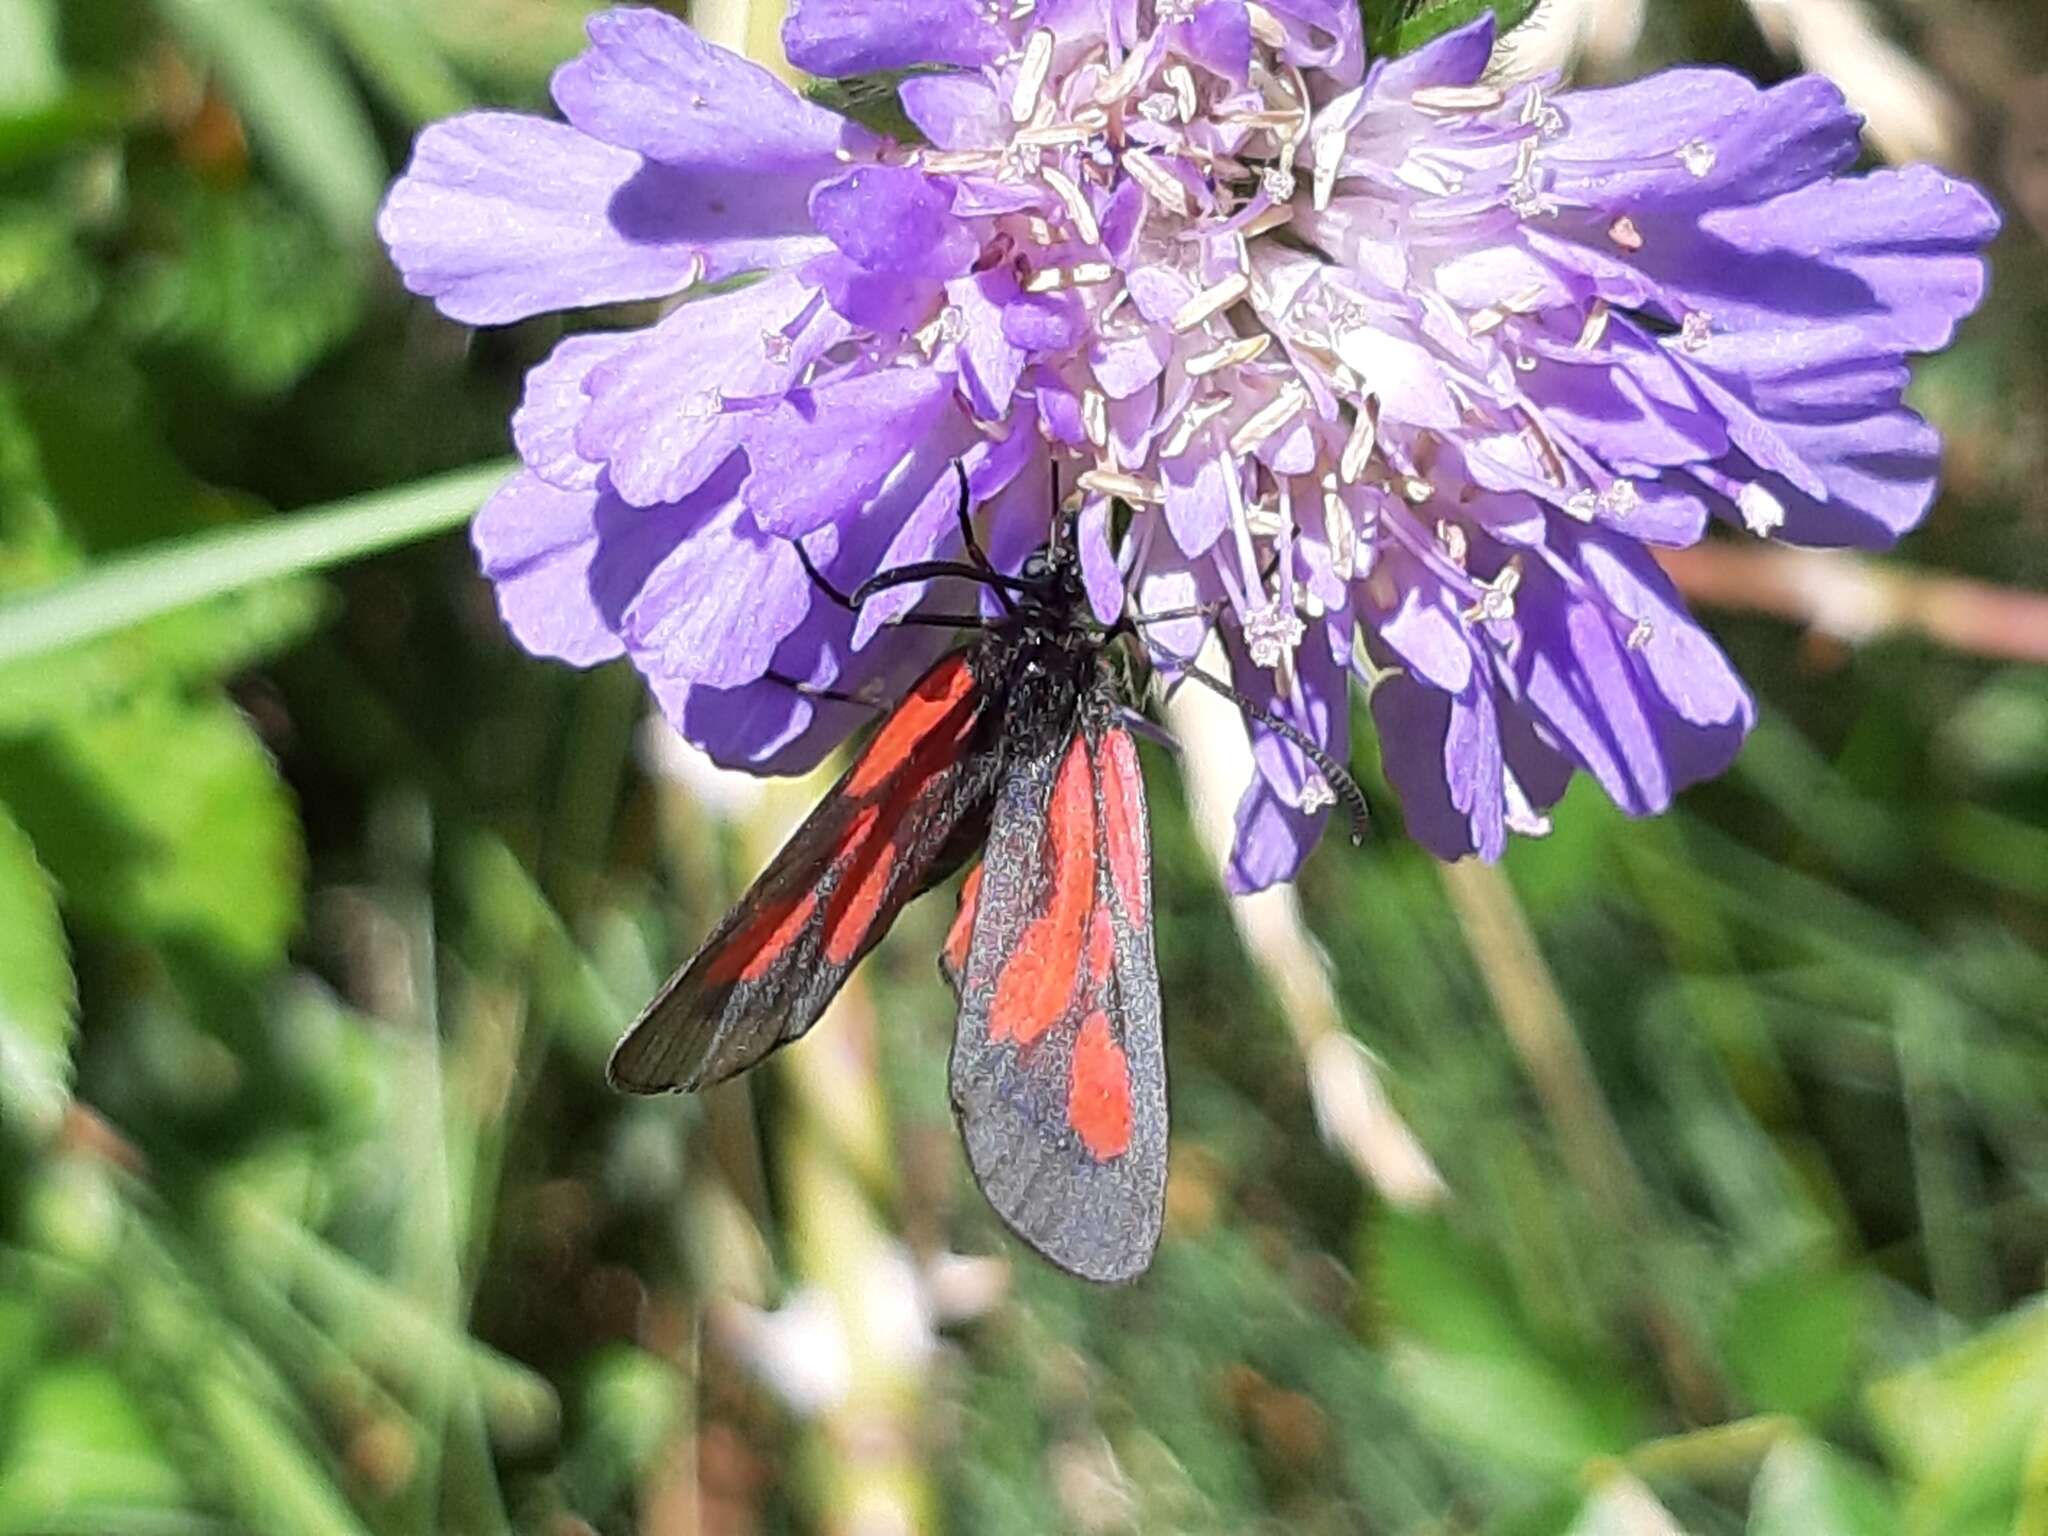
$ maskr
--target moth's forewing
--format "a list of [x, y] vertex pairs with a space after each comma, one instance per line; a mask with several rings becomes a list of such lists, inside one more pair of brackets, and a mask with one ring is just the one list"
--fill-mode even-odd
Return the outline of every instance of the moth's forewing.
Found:
[[849, 974], [912, 897], [950, 875], [980, 841], [995, 781], [995, 707], [964, 652], [941, 658], [879, 728], [855, 761], [686, 966], [677, 972], [633, 1024], [613, 1054], [607, 1074], [615, 1087], [638, 1093], [693, 1090], [730, 1078], [809, 1030]]

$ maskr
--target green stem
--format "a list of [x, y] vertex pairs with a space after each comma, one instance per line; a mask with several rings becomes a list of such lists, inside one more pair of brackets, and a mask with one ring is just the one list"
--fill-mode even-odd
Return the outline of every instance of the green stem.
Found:
[[0, 664], [42, 655], [109, 634], [172, 611], [276, 578], [324, 569], [441, 533], [466, 521], [512, 466], [498, 462], [260, 522], [186, 536], [105, 562], [75, 577], [0, 603]]

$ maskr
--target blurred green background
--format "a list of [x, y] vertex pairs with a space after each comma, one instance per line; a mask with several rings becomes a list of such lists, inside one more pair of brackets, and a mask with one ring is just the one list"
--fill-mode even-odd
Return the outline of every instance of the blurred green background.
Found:
[[[0, 0], [0, 1533], [847, 1532], [1213, 1532], [2040, 1536], [2048, 1522], [2048, 669], [2048, 389], [2048, 26], [2037, 0], [1558, 0], [1515, 49], [1592, 79], [1717, 58], [1767, 77], [1826, 66], [1873, 115], [1873, 155], [1933, 154], [1990, 184], [2010, 213], [1989, 305], [1916, 387], [1952, 444], [1948, 493], [1929, 526], [1888, 559], [1687, 568], [1763, 705], [1738, 768], [1660, 822], [1635, 825], [1578, 791], [1497, 876], [1420, 857], [1365, 754], [1379, 827], [1363, 850], [1331, 840], [1298, 885], [1331, 987], [1282, 902], [1233, 920], [1169, 760], [1150, 759], [1176, 1142], [1168, 1236], [1144, 1285], [1099, 1292], [1020, 1256], [971, 1190], [944, 1104], [947, 997], [931, 965], [951, 904], [914, 908], [825, 1025], [771, 1069], [703, 1101], [624, 1102], [601, 1079], [614, 1036], [815, 789], [735, 787], [662, 750], [628, 671], [578, 675], [514, 651], [456, 529], [491, 479], [521, 375], [561, 334], [550, 321], [472, 336], [400, 294], [369, 234], [376, 202], [419, 123], [479, 101], [539, 105], [548, 69], [579, 46], [576, 0]], [[714, 36], [773, 39], [772, 6], [700, 6]]]

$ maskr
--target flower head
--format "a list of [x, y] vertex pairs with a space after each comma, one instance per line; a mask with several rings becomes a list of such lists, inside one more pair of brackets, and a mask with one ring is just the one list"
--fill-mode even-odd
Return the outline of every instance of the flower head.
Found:
[[[942, 641], [887, 624], [925, 595], [913, 584], [846, 614], [811, 582], [795, 540], [836, 585], [958, 550], [953, 464], [965, 466], [990, 555], [1011, 568], [1047, 537], [1053, 484], [1072, 494], [1091, 602], [1103, 620], [1198, 608], [1214, 614], [1237, 687], [1342, 758], [1354, 679], [1367, 683], [1384, 759], [1416, 836], [1443, 855], [1500, 853], [1508, 829], [1536, 830], [1576, 769], [1639, 814], [1728, 762], [1752, 719], [1749, 696], [1645, 549], [1694, 542], [1715, 516], [1758, 535], [1813, 544], [1887, 545], [1925, 515], [1939, 455], [1933, 431], [1901, 404], [1906, 354], [1938, 347], [1979, 299], [1995, 214], [1975, 188], [1924, 167], [1847, 179], [1860, 126], [1831, 85], [1809, 76], [1766, 91], [1723, 70], [1679, 70], [1598, 92], [1491, 83], [1492, 24], [1481, 21], [1401, 59], [1366, 59], [1355, 0], [1049, 0], [994, 9], [971, 0], [795, 0], [784, 39], [798, 67], [837, 77], [911, 68], [898, 93], [923, 142], [901, 144], [854, 126], [657, 11], [604, 12], [553, 87], [566, 124], [484, 112], [427, 129], [381, 223], [406, 282], [458, 320], [494, 324], [550, 309], [682, 296], [651, 328], [574, 335], [532, 374], [514, 429], [525, 467], [479, 515], [475, 539], [509, 625], [528, 648], [582, 664], [629, 653], [680, 730], [724, 761], [782, 770], [813, 762], [860, 717], [791, 683], [892, 698]], [[1330, 789], [1290, 742], [1254, 724], [1258, 773], [1241, 806], [1231, 882], [1247, 889], [1291, 876], [1327, 818]], [[1203, 613], [1147, 629], [1163, 668], [1192, 656], [1212, 621]]]

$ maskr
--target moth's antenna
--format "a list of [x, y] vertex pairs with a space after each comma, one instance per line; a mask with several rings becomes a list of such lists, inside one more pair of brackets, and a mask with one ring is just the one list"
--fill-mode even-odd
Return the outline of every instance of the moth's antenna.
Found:
[[1213, 677], [1191, 663], [1165, 653], [1153, 652], [1155, 664], [1162, 659], [1174, 664], [1181, 678], [1190, 678], [1233, 702], [1247, 717], [1263, 725], [1295, 746], [1315, 767], [1350, 814], [1353, 846], [1362, 844], [1369, 825], [1369, 805], [1359, 785], [1343, 765], [1298, 727], [1266, 710], [1231, 685]]

